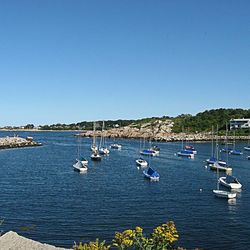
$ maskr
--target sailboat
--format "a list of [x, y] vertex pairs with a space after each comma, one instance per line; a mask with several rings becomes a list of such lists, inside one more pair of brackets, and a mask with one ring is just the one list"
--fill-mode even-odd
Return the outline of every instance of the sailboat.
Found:
[[[236, 197], [236, 193], [232, 193], [227, 191], [221, 190], [219, 188], [219, 168], [217, 168], [217, 189], [214, 189], [213, 191], [214, 195], [218, 197], [223, 198], [231, 199]], [[217, 128], [217, 138], [216, 140], [217, 144], [216, 142], [217, 152], [216, 150], [217, 154], [217, 160], [218, 158], [218, 125]]]
[[236, 144], [235, 139], [235, 130], [234, 133], [234, 137], [233, 148], [229, 153], [233, 155], [241, 155], [244, 153], [240, 150], [236, 150], [235, 147]]
[[[192, 150], [188, 150], [184, 148], [184, 141], [183, 143], [184, 138], [183, 140], [184, 135], [183, 134], [182, 141], [182, 146], [181, 150], [177, 152], [177, 156], [189, 158], [194, 159], [194, 152]], [[184, 133], [183, 130], [182, 128], [182, 133]]]
[[[214, 159], [218, 159], [212, 164], [210, 164], [210, 168], [211, 170], [222, 171], [231, 172], [232, 170], [233, 169], [226, 164], [228, 163], [224, 164], [226, 165], [219, 163], [218, 158], [219, 160], [219, 152], [218, 135], [218, 127], [217, 125], [217, 129], [216, 144], [216, 158]], [[227, 136], [227, 129], [226, 131], [226, 138]], [[226, 147], [227, 149], [227, 145], [226, 143]], [[227, 156], [228, 158], [228, 153]]]
[[81, 145], [80, 140], [81, 140], [79, 136], [78, 138], [78, 142], [77, 153], [77, 157], [76, 162], [77, 163], [73, 164], [74, 171], [75, 170], [79, 172], [86, 172], [88, 168], [87, 166], [88, 164], [88, 160], [86, 158], [82, 157], [80, 157]]
[[160, 176], [159, 173], [154, 170], [150, 167], [148, 169], [143, 171], [144, 176], [152, 181], [159, 181]]
[[[141, 157], [138, 159], [136, 159], [136, 164], [141, 167], [146, 167], [148, 164], [148, 162]], [[141, 152], [141, 138], [140, 141], [140, 145], [139, 152]]]
[[243, 148], [245, 149], [243, 150], [250, 151], [250, 143], [249, 145], [250, 141], [250, 127], [249, 130], [248, 141], [248, 145]]
[[103, 155], [108, 155], [110, 151], [109, 150], [105, 145], [104, 129], [104, 122], [103, 120], [102, 130], [100, 142], [99, 149], [99, 153]]
[[99, 161], [101, 160], [101, 156], [99, 154], [98, 149], [96, 145], [96, 140], [95, 136], [96, 126], [94, 121], [93, 128], [94, 126], [93, 130], [93, 134], [94, 132], [93, 137], [93, 142], [91, 148], [92, 152], [91, 157], [91, 159], [95, 161]]
[[92, 152], [96, 152], [98, 148], [97, 149], [96, 140], [96, 133], [95, 135], [96, 131], [96, 125], [94, 121], [93, 123], [93, 141], [91, 146], [91, 150]]
[[149, 137], [149, 148], [145, 149], [145, 140], [146, 142], [145, 136], [144, 139], [144, 145], [143, 143], [144, 150], [143, 148], [140, 152], [141, 155], [150, 156], [154, 156], [159, 155], [159, 151], [154, 151], [156, 150], [151, 149], [151, 140]]
[[210, 158], [206, 160], [207, 164], [215, 164], [217, 161], [220, 166], [225, 166], [227, 165], [225, 161], [222, 161], [218, 159], [215, 157], [214, 144], [214, 128], [212, 125], [212, 132], [211, 147], [211, 156]]

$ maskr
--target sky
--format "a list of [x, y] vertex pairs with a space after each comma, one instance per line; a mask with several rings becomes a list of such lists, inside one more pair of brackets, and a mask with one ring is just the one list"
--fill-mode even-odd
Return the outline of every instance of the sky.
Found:
[[41, 125], [59, 123], [74, 123], [84, 121], [116, 119], [133, 119], [156, 116], [176, 116], [180, 114], [194, 114], [216, 108], [239, 108], [250, 109], [250, 0], [110, 0], [4, 0], [0, 0], [0, 126], [19, 126], [29, 124]]

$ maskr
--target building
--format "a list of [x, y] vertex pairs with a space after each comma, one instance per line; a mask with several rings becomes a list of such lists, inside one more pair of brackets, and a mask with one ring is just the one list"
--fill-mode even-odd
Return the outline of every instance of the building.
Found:
[[242, 128], [243, 129], [250, 128], [250, 118], [244, 118], [240, 119], [231, 119], [230, 122], [230, 130], [234, 129], [238, 129]]

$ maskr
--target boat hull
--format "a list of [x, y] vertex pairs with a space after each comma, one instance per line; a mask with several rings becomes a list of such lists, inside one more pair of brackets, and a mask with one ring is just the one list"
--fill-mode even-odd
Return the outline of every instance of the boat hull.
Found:
[[236, 193], [232, 193], [227, 191], [221, 190], [213, 190], [213, 194], [214, 193], [216, 197], [230, 199], [236, 198]]

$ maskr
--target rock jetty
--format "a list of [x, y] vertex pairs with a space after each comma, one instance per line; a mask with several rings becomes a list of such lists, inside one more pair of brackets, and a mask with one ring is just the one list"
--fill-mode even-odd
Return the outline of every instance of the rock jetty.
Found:
[[0, 138], [0, 149], [17, 148], [24, 147], [39, 146], [43, 144], [34, 141], [32, 137], [28, 137], [24, 138], [18, 136], [8, 137], [9, 136]]
[[[180, 141], [211, 141], [212, 137], [211, 133], [196, 133], [192, 134], [188, 133], [172, 133], [173, 122], [171, 120], [161, 121], [163, 120], [158, 120], [152, 123], [147, 123], [140, 125], [136, 124], [132, 124], [124, 127], [114, 128], [107, 130], [103, 131], [103, 136], [110, 138], [128, 138], [139, 139], [141, 138], [150, 139], [154, 141], [163, 141], [167, 142]], [[83, 132], [78, 135], [86, 137], [91, 137], [95, 136], [100, 137], [102, 133], [101, 131], [95, 131], [89, 130]], [[238, 136], [234, 139], [239, 140], [246, 140], [249, 138], [246, 136]], [[219, 136], [219, 140], [225, 140], [225, 136]], [[227, 140], [233, 140], [234, 138], [233, 136], [228, 136]]]
[[0, 237], [0, 249], [3, 250], [70, 250], [68, 249], [52, 246], [52, 245], [45, 244], [28, 239], [19, 235], [16, 232], [10, 231]]

